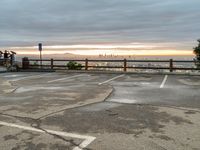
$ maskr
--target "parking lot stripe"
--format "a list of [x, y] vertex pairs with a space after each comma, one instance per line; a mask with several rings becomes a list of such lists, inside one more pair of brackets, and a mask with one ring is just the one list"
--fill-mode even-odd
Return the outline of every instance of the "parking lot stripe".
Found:
[[46, 74], [33, 75], [19, 78], [10, 80], [8, 81], [18, 81], [26, 79], [35, 78], [43, 77], [44, 76], [49, 74], [53, 74], [51, 73], [44, 73]]
[[85, 76], [84, 74], [78, 74], [80, 75], [76, 75], [68, 77], [57, 79], [49, 81], [47, 82], [50, 83], [57, 82], [58, 81], [62, 81], [67, 79], [71, 79], [76, 77]]
[[164, 86], [167, 80], [168, 76], [169, 75], [165, 75], [165, 76], [160, 86], [160, 88], [164, 88]]
[[120, 75], [105, 81], [98, 84], [100, 85], [104, 84], [117, 79], [126, 75], [123, 74], [121, 75]]
[[1, 77], [8, 78], [12, 78], [19, 77], [23, 77], [23, 74], [9, 74]]
[[79, 139], [83, 139], [84, 140], [80, 145], [73, 148], [73, 150], [81, 150], [85, 148], [96, 139], [96, 137], [90, 136], [82, 135], [71, 133], [57, 131], [51, 130], [47, 130], [45, 129], [43, 130], [31, 127], [18, 125], [16, 124], [4, 122], [0, 121], [0, 125], [6, 126], [8, 127], [12, 127], [20, 129], [32, 131], [36, 132], [45, 133], [49, 133], [61, 136], [75, 138]]

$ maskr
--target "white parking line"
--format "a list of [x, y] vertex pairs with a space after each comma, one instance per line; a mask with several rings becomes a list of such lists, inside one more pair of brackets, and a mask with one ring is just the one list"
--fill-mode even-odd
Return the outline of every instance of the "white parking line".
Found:
[[160, 86], [160, 88], [164, 88], [164, 86], [167, 80], [168, 76], [169, 75], [165, 75], [165, 76]]
[[80, 145], [73, 148], [73, 150], [81, 150], [85, 148], [96, 139], [96, 137], [90, 136], [82, 135], [71, 133], [57, 131], [49, 130], [44, 129], [44, 130], [39, 129], [31, 127], [18, 125], [16, 124], [9, 123], [0, 121], [0, 125], [3, 125], [4, 126], [17, 128], [25, 130], [34, 131], [34, 132], [47, 133], [45, 132], [61, 136], [75, 138], [79, 139], [83, 139], [84, 140]]
[[1, 73], [1, 77], [4, 77], [8, 75], [9, 77], [9, 75], [13, 75], [13, 73], [7, 72], [5, 73]]
[[9, 78], [22, 77], [24, 75], [22, 74], [11, 74], [7, 75], [4, 76], [2, 77]]
[[10, 81], [17, 81], [27, 79], [33, 78], [37, 78], [42, 77], [53, 73], [44, 73], [46, 74], [33, 75], [20, 78], [9, 80]]
[[80, 75], [76, 75], [68, 77], [57, 79], [49, 81], [47, 82], [49, 83], [58, 82], [56, 81], [61, 81], [74, 78], [76, 77], [85, 76], [84, 74], [78, 74]]
[[117, 79], [126, 75], [123, 74], [121, 75], [120, 75], [105, 81], [101, 83], [98, 84], [101, 85], [109, 82]]

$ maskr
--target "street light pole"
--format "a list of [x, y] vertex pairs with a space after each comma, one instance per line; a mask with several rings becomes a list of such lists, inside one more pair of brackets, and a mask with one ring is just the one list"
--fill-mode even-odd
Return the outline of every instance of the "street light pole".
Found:
[[40, 68], [42, 68], [42, 43], [39, 43], [38, 46], [40, 53]]
[[42, 69], [42, 52], [40, 50], [40, 65]]

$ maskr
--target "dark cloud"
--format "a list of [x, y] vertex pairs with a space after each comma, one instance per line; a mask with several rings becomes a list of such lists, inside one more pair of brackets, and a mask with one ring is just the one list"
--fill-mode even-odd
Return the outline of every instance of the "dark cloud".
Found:
[[200, 4], [199, 0], [130, 0], [42, 0], [0, 0], [0, 47], [11, 46], [32, 45], [40, 41], [50, 44], [64, 44], [115, 43], [146, 42], [151, 42], [155, 43], [160, 42], [170, 42], [183, 43], [183, 45], [178, 47], [187, 47], [188, 42], [194, 41], [198, 38], [200, 38], [200, 13], [199, 8]]

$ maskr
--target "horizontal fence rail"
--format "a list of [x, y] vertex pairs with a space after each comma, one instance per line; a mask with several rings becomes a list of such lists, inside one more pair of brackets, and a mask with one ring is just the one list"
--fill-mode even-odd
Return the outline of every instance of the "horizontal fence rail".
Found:
[[[43, 68], [58, 69], [68, 69], [66, 64], [69, 62], [78, 62], [82, 64], [80, 68], [78, 69], [81, 69], [88, 70], [92, 68], [95, 69], [122, 69], [125, 73], [127, 70], [128, 69], [142, 69], [146, 70], [150, 69], [155, 70], [168, 70], [171, 72], [173, 72], [175, 70], [200, 70], [200, 68], [195, 67], [195, 61], [193, 60], [172, 60], [174, 59], [166, 60], [130, 60], [126, 59], [116, 60], [110, 60], [106, 59], [102, 60], [98, 59], [97, 60], [91, 59], [66, 59], [41, 59], [43, 60], [37, 59], [33, 59], [23, 58], [22, 61], [22, 68], [25, 69]], [[192, 63], [194, 67], [181, 67], [178, 65], [174, 65], [179, 63]], [[148, 64], [148, 66], [143, 66], [145, 65], [141, 63], [159, 63], [159, 66], [152, 66], [152, 64]], [[120, 65], [112, 64], [106, 64], [108, 65], [103, 64], [99, 65], [95, 65], [94, 63], [117, 63]], [[59, 63], [57, 62], [61, 63], [62, 61], [62, 64], [56, 64], [56, 62]], [[43, 64], [43, 62], [48, 63], [49, 64]], [[160, 65], [164, 63], [164, 66], [160, 66]], [[41, 66], [39, 62], [41, 62], [42, 65]], [[129, 65], [132, 64], [132, 66]]]

